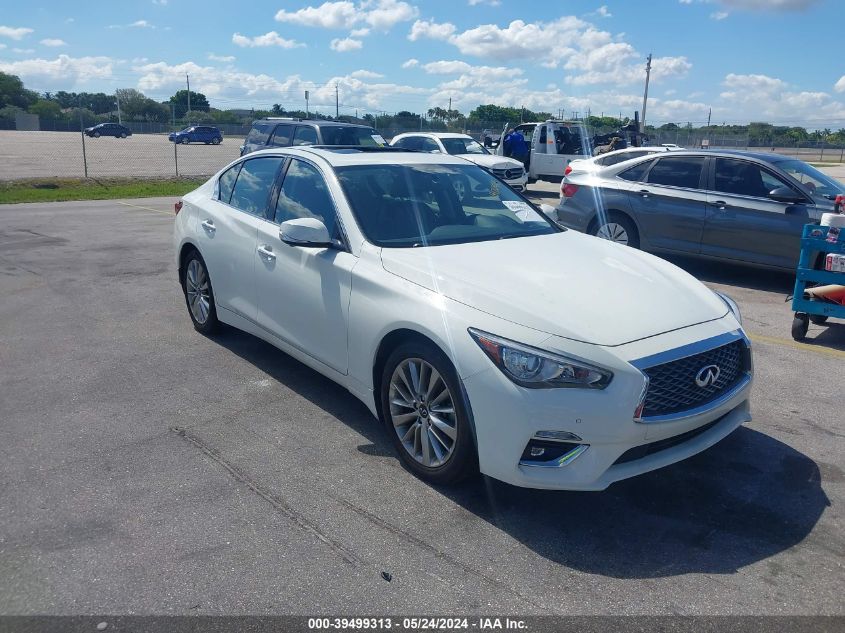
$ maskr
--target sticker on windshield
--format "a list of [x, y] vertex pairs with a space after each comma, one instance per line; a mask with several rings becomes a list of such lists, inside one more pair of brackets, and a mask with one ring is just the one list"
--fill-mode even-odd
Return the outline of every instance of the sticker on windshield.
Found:
[[520, 219], [525, 221], [535, 220], [535, 214], [532, 208], [526, 203], [522, 201], [502, 201], [502, 203], [516, 215]]
[[386, 146], [387, 144], [385, 140], [381, 135], [378, 134], [374, 134], [370, 136], [375, 142], [381, 146]]

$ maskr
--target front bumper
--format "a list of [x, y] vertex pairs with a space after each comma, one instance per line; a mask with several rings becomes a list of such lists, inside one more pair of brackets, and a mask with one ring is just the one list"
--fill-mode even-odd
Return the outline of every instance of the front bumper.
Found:
[[506, 180], [504, 182], [509, 186], [514, 189], [518, 191], [524, 191], [527, 185], [528, 178], [527, 173], [523, 173], [523, 176], [519, 178]]
[[[633, 419], [646, 379], [635, 365], [636, 359], [648, 356], [662, 343], [665, 349], [682, 348], [684, 337], [671, 333], [652, 338], [648, 343], [638, 342], [603, 352], [617, 357], [613, 382], [604, 390], [567, 389], [529, 390], [516, 386], [495, 367], [463, 379], [474, 417], [480, 469], [485, 474], [513, 485], [534, 488], [595, 491], [607, 488], [611, 483], [680, 461], [708, 448], [751, 419], [748, 399], [751, 387], [750, 377], [726, 397], [671, 421], [645, 423]], [[559, 465], [527, 465], [522, 454], [530, 440], [550, 433], [574, 434], [578, 438], [566, 442], [573, 448], [587, 446]], [[686, 342], [710, 338], [718, 328], [711, 323], [687, 328]], [[554, 338], [545, 342], [546, 348], [573, 353], [572, 342]]]

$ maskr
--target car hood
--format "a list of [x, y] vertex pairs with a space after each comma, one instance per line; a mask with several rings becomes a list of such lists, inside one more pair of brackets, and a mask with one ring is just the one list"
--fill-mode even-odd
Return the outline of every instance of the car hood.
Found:
[[503, 169], [524, 168], [523, 164], [516, 160], [509, 158], [495, 155], [477, 154], [460, 154], [459, 157], [470, 161], [484, 168], [491, 169]]
[[729, 311], [721, 299], [692, 276], [666, 261], [634, 249], [572, 231], [557, 234], [462, 244], [402, 249], [382, 249], [381, 260], [387, 271], [480, 311], [553, 335], [593, 344], [615, 346], [722, 317]]

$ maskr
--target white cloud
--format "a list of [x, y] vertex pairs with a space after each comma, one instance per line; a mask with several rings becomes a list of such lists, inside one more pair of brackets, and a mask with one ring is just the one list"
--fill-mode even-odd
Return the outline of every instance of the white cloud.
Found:
[[146, 20], [138, 20], [128, 25], [129, 27], [140, 28], [154, 28], [154, 26]]
[[15, 53], [18, 54], [30, 54], [35, 52], [34, 49], [30, 48], [22, 49], [24, 48], [16, 48], [18, 47], [10, 49]]
[[368, 70], [361, 69], [356, 71], [352, 72], [349, 76], [356, 79], [377, 79], [382, 78], [385, 76], [379, 73]]
[[439, 40], [448, 40], [456, 32], [456, 27], [450, 23], [444, 23], [438, 24], [432, 21], [416, 20], [412, 27], [407, 39], [412, 41], [416, 41], [423, 38], [427, 38]]
[[[415, 67], [419, 65], [419, 60], [415, 59], [416, 58], [412, 58], [407, 60], [402, 64], [402, 68], [407, 69]], [[842, 78], [845, 79], [845, 77]]]
[[235, 56], [225, 56], [217, 55], [209, 52], [207, 56], [209, 60], [214, 61], [225, 63], [230, 63], [235, 61]]
[[8, 46], [6, 44], [2, 43], [0, 43], [0, 49], [4, 49]]
[[363, 28], [355, 29], [350, 32], [350, 37], [364, 37], [370, 34], [370, 28]]
[[266, 47], [277, 46], [282, 48], [289, 49], [306, 46], [296, 41], [283, 38], [275, 31], [271, 31], [265, 34], [252, 37], [245, 36], [235, 32], [232, 37], [232, 42], [236, 45], [242, 47]]
[[479, 5], [484, 4], [491, 6], [498, 6], [501, 4], [500, 0], [468, 0], [468, 4], [471, 6], [475, 6]]
[[9, 27], [0, 25], [0, 36], [9, 38], [14, 40], [19, 41], [29, 34], [34, 32], [33, 28], [21, 27]]
[[84, 83], [91, 80], [106, 79], [112, 76], [115, 60], [105, 56], [75, 58], [62, 54], [53, 60], [39, 58], [10, 62], [0, 62], [0, 71], [20, 76], [27, 83], [41, 79], [48, 79], [52, 81], [64, 81], [66, 86], [70, 86], [76, 83]]
[[805, 125], [820, 121], [824, 122], [845, 119], [845, 104], [834, 99], [826, 92], [797, 90], [781, 79], [759, 74], [744, 75], [731, 73], [726, 76], [723, 85], [728, 89], [719, 94], [725, 108], [735, 119], [740, 113], [749, 119], [773, 122], [784, 121], [801, 122]]
[[70, 23], [68, 24], [75, 22], [75, 18], [71, 17], [65, 19], [65, 23]]
[[596, 14], [602, 17], [607, 18], [611, 18], [612, 14], [608, 9], [607, 5], [602, 5], [597, 9]]
[[766, 11], [764, 10], [787, 11], [800, 11], [805, 10], [814, 5], [819, 4], [820, 0], [719, 0], [720, 3], [726, 6], [739, 9], [755, 10]]
[[165, 6], [168, 4], [168, 0], [152, 0], [152, 2], [154, 5]]
[[331, 49], [337, 52], [347, 52], [361, 49], [363, 45], [362, 41], [351, 38], [340, 39], [340, 38], [331, 39], [330, 46]]
[[297, 24], [305, 26], [339, 30], [340, 29], [351, 30], [362, 23], [381, 31], [387, 31], [397, 23], [413, 19], [420, 13], [416, 7], [400, 0], [362, 0], [357, 4], [348, 0], [326, 2], [317, 7], [309, 6], [295, 11], [279, 10], [274, 17], [277, 21]]
[[60, 39], [54, 38], [41, 39], [40, 44], [49, 47], [58, 47], [67, 46], [66, 42]]
[[834, 90], [837, 92], [845, 92], [845, 75], [843, 75], [836, 83], [834, 86]]
[[724, 11], [718, 11], [720, 12], [715, 12], [710, 14], [710, 18], [715, 20], [718, 21], [724, 20], [726, 18], [730, 15], [728, 12]]

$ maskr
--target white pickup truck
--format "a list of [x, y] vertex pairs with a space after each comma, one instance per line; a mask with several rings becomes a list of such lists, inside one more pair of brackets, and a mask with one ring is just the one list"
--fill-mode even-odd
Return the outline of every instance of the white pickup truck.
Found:
[[[514, 126], [515, 131], [520, 131], [530, 148], [527, 170], [529, 182], [540, 180], [559, 182], [563, 178], [565, 169], [570, 161], [589, 157], [593, 154], [586, 128], [581, 121], [550, 120], [543, 122], [524, 123]], [[497, 155], [504, 155], [504, 138], [510, 127], [506, 125], [496, 151]]]

